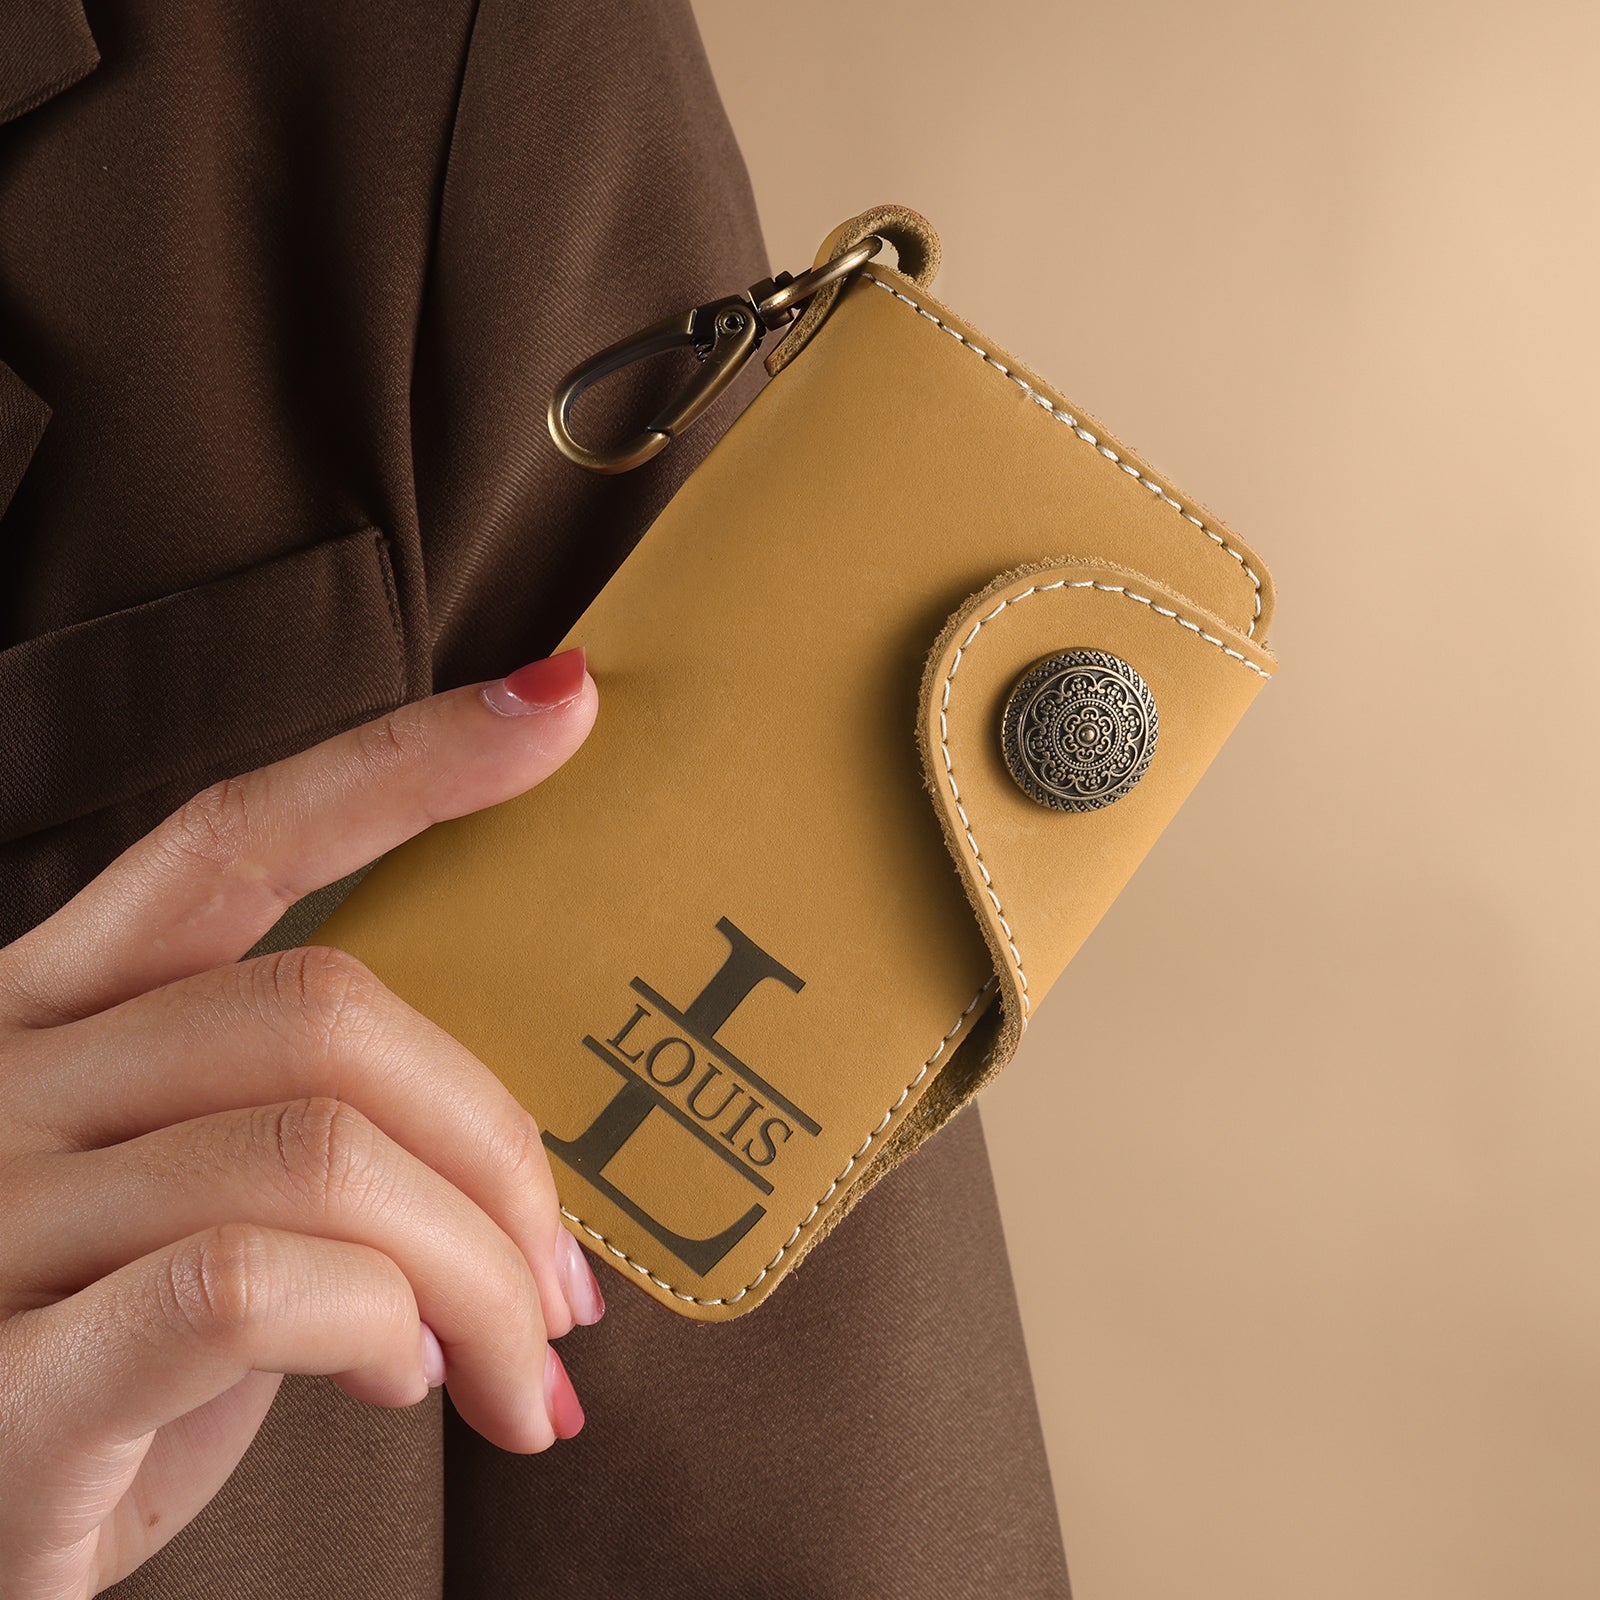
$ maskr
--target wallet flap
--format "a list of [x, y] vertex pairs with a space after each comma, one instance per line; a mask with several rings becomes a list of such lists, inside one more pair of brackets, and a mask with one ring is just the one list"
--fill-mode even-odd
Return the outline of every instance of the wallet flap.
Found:
[[[968, 896], [991, 949], [1006, 1015], [981, 1073], [966, 1076], [953, 1092], [964, 1100], [1009, 1059], [1035, 1009], [1180, 807], [1276, 664], [1266, 649], [1150, 577], [1102, 562], [1065, 559], [1020, 565], [983, 588], [952, 616], [926, 662], [919, 732], [925, 777]], [[1019, 779], [1005, 754], [1007, 719], [1031, 676], [1041, 678], [1052, 703], [1034, 722], [1045, 782], [1051, 761], [1067, 763], [1064, 793], [1070, 801], [1079, 770], [1101, 785], [1079, 808], [1055, 808], [1051, 791], [1029, 793], [1035, 774], [1024, 760]], [[1065, 689], [1051, 682], [1047, 666], [1065, 659], [1077, 667], [1077, 684]], [[1133, 782], [1116, 794], [1117, 741], [1122, 740]], [[1091, 756], [1078, 770], [1058, 747], [1075, 742]]]

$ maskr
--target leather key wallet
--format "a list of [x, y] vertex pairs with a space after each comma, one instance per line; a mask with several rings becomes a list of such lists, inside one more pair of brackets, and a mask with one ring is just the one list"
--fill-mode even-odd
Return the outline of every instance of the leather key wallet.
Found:
[[[589, 380], [672, 342], [694, 345], [710, 392], [773, 326], [785, 332], [766, 360], [772, 378], [694, 472], [561, 643], [585, 645], [601, 706], [589, 739], [555, 775], [517, 799], [432, 827], [379, 860], [312, 938], [347, 950], [489, 1064], [540, 1122], [568, 1226], [603, 1259], [669, 1307], [696, 1319], [728, 1319], [756, 1307], [873, 1185], [959, 1109], [1008, 1061], [1055, 980], [1184, 800], [1275, 666], [1266, 644], [1274, 590], [1260, 558], [1218, 519], [928, 292], [939, 242], [917, 214], [887, 205], [847, 222], [825, 240], [811, 271], [687, 313], [596, 359], [552, 408], [552, 432], [582, 464], [612, 471], [663, 447], [696, 405], [654, 419], [628, 460], [583, 451], [566, 432], [567, 406]], [[868, 258], [883, 239], [896, 245], [898, 271]]]

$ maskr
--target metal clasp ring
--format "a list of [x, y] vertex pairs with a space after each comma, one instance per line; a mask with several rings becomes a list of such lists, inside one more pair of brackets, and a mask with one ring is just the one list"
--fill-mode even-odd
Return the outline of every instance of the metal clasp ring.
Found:
[[[753, 355], [767, 332], [792, 322], [801, 306], [822, 287], [851, 275], [879, 252], [883, 240], [870, 236], [832, 260], [795, 276], [785, 273], [752, 286], [745, 293], [710, 302], [663, 319], [596, 353], [564, 377], [551, 397], [547, 422], [554, 443], [566, 458], [587, 469], [605, 474], [625, 472], [651, 459], [707, 409]], [[604, 378], [640, 360], [681, 347], [691, 347], [701, 366], [685, 387], [635, 434], [617, 445], [596, 449], [579, 444], [570, 431], [570, 409], [587, 389]]]

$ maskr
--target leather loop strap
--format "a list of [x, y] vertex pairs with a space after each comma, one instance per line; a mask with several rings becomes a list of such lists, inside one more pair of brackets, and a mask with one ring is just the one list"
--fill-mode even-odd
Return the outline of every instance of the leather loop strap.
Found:
[[[893, 245], [897, 253], [899, 271], [922, 289], [930, 287], [940, 267], [942, 254], [939, 238], [931, 223], [917, 211], [893, 203], [871, 208], [844, 223], [822, 240], [812, 265], [819, 268], [871, 235], [878, 235]], [[826, 318], [844, 283], [837, 282], [823, 286], [814, 294], [782, 340], [769, 353], [764, 363], [769, 375], [775, 375], [797, 355]]]

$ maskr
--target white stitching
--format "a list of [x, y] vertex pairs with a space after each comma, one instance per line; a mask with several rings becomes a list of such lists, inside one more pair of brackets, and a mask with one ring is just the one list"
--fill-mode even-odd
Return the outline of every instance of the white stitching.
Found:
[[1022, 1003], [1021, 1032], [1027, 1029], [1031, 1006], [1027, 979], [1016, 943], [976, 841], [957, 786], [947, 740], [949, 702], [952, 683], [964, 655], [983, 627], [1011, 606], [1033, 594], [1064, 588], [1088, 589], [1117, 594], [1148, 607], [1155, 613], [1171, 619], [1238, 661], [1268, 682], [1272, 675], [1187, 618], [1122, 585], [1107, 585], [1094, 580], [1058, 580], [1049, 584], [1035, 585], [1006, 599], [976, 621], [956, 651], [944, 681], [939, 712], [940, 745], [950, 790], [968, 843], [1005, 936], [1019, 979]]
[[991, 975], [980, 988], [935, 1049], [831, 1183], [774, 1256], [746, 1286], [732, 1296], [708, 1299], [695, 1296], [680, 1290], [637, 1261], [565, 1206], [560, 1206], [561, 1214], [576, 1224], [632, 1269], [682, 1300], [705, 1306], [734, 1304], [759, 1285], [791, 1248], [801, 1233], [833, 1195], [841, 1183], [945, 1050], [947, 1044], [986, 993], [996, 984], [996, 978]]
[[1159, 497], [1236, 560], [1252, 583], [1254, 611], [1245, 636], [1252, 637], [1262, 612], [1262, 586], [1260, 578], [1241, 553], [1187, 510], [1160, 485], [1104, 445], [1069, 413], [1055, 406], [1051, 401], [955, 328], [944, 322], [913, 299], [868, 271], [863, 276], [905, 303], [956, 339], [1005, 376], [1057, 420], [1070, 428], [1075, 435]]

